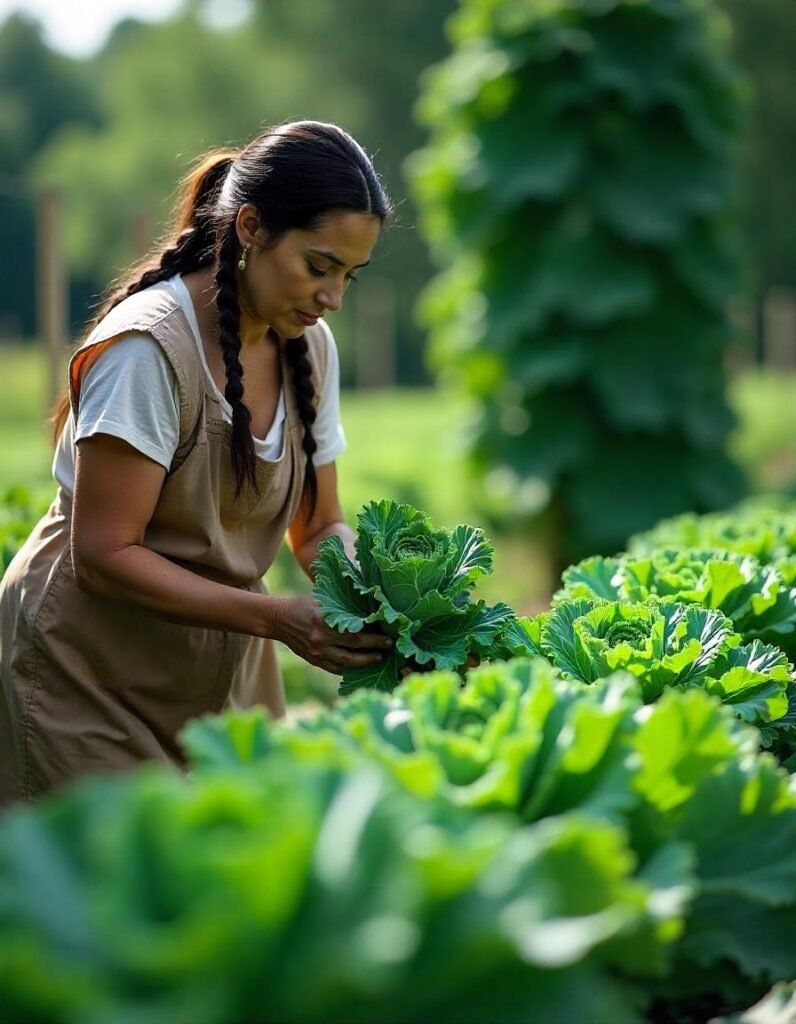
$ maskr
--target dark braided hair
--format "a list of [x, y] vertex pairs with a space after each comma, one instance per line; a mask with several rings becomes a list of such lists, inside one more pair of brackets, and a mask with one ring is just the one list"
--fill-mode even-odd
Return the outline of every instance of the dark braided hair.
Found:
[[310, 518], [314, 511], [317, 500], [317, 480], [314, 467], [313, 457], [318, 448], [312, 429], [317, 414], [314, 403], [314, 388], [311, 375], [311, 366], [308, 356], [308, 344], [306, 338], [302, 336], [291, 343], [286, 349], [287, 359], [293, 373], [293, 384], [297, 407], [304, 428], [303, 449], [307, 458], [304, 496]]
[[[247, 485], [256, 490], [256, 455], [250, 427], [251, 415], [244, 402], [244, 373], [239, 357], [241, 347], [237, 265], [239, 254], [237, 215], [243, 204], [254, 205], [267, 238], [267, 247], [275, 247], [289, 230], [315, 230], [333, 210], [369, 213], [383, 222], [391, 215], [391, 204], [364, 149], [337, 125], [303, 120], [266, 129], [240, 152], [225, 150], [209, 154], [186, 180], [176, 225], [168, 242], [110, 294], [97, 318], [96, 323], [123, 298], [178, 273], [185, 274], [214, 264], [220, 341], [227, 379], [225, 396], [232, 410], [231, 458], [236, 480], [236, 498]], [[317, 445], [312, 432], [316, 416], [314, 391], [306, 337], [290, 338], [285, 349], [298, 411], [303, 425], [306, 462], [303, 498], [308, 519], [313, 515], [317, 499], [317, 482], [313, 460]], [[58, 434], [69, 411], [65, 401], [62, 421], [55, 427]]]
[[232, 413], [232, 432], [231, 457], [236, 479], [236, 499], [246, 481], [257, 492], [256, 473], [256, 454], [250, 426], [251, 414], [244, 402], [243, 368], [239, 359], [241, 344], [239, 333], [240, 313], [235, 265], [237, 261], [238, 241], [234, 221], [221, 240], [215, 279], [218, 291], [216, 299], [219, 316], [219, 339], [226, 371], [227, 383], [225, 389], [225, 397], [230, 405]]

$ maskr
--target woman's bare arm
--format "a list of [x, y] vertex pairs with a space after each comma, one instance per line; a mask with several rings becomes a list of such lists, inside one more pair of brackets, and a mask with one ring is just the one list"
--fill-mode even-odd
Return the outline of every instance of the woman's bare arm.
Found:
[[166, 618], [196, 625], [259, 636], [275, 636], [278, 631], [280, 599], [267, 597], [203, 578], [143, 546], [144, 531], [152, 516], [167, 472], [162, 467], [125, 442], [110, 435], [97, 434], [77, 445], [76, 474], [72, 529], [72, 551], [74, 574], [81, 589], [104, 596], [130, 600]]
[[289, 526], [287, 532], [288, 542], [295, 558], [308, 576], [313, 579], [312, 564], [317, 555], [318, 546], [325, 537], [336, 535], [341, 537], [347, 555], [352, 561], [356, 562], [356, 553], [354, 545], [355, 535], [345, 521], [338, 495], [336, 467], [334, 461], [317, 469], [318, 494], [315, 512], [311, 519], [307, 521], [305, 511], [301, 509]]
[[106, 597], [129, 600], [165, 618], [190, 624], [280, 640], [305, 660], [337, 675], [342, 668], [370, 665], [380, 661], [387, 639], [369, 634], [342, 634], [327, 627], [316, 600], [310, 595], [292, 598], [274, 597], [240, 589], [203, 578], [143, 546], [145, 530], [152, 517], [165, 477], [165, 470], [125, 442], [109, 435], [99, 434], [78, 443], [72, 528], [72, 556], [76, 581], [83, 590]]

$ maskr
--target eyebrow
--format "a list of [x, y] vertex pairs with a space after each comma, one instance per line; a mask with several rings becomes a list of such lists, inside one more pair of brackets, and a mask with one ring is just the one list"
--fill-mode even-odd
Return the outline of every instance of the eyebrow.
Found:
[[[337, 257], [333, 252], [314, 248], [311, 248], [307, 251], [327, 259], [339, 266], [345, 266], [344, 261]], [[352, 269], [359, 269], [369, 266], [370, 260], [362, 264], [357, 265]]]

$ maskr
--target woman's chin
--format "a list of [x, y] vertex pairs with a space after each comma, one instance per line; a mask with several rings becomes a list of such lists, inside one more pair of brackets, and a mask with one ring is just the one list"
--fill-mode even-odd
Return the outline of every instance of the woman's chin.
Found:
[[279, 334], [286, 340], [296, 340], [304, 335], [306, 327], [299, 323], [297, 323], [295, 318], [285, 317], [284, 323], [280, 325]]

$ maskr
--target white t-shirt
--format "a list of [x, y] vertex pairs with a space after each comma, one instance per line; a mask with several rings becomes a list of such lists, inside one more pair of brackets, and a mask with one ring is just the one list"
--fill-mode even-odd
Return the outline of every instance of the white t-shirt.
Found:
[[[80, 403], [77, 423], [71, 410], [57, 444], [53, 464], [53, 476], [69, 496], [74, 493], [76, 443], [98, 433], [110, 434], [121, 439], [168, 470], [179, 444], [179, 391], [175, 375], [159, 344], [148, 334], [132, 332], [106, 348], [86, 372], [81, 383]], [[330, 463], [345, 450], [346, 442], [339, 416], [339, 363], [334, 336], [325, 321], [319, 321], [325, 331], [328, 344], [328, 365], [313, 431], [318, 448], [312, 460], [316, 467]], [[226, 421], [231, 422], [231, 407], [217, 387], [207, 364], [192, 301], [180, 275], [165, 282], [176, 294], [191, 326], [200, 359], [211, 388], [219, 401]], [[273, 422], [265, 438], [254, 438], [255, 451], [258, 458], [273, 462], [281, 456], [284, 438], [285, 400], [282, 388]]]

